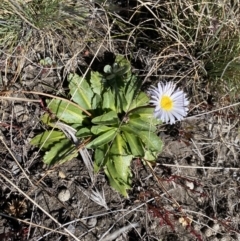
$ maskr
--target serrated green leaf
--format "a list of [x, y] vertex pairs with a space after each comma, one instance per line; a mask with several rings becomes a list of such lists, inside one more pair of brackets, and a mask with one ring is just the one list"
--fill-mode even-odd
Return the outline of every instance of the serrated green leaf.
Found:
[[141, 106], [143, 107], [138, 107], [134, 109], [133, 108], [129, 114], [129, 116], [133, 114], [134, 115], [136, 114], [141, 116], [145, 116], [151, 118], [154, 114], [154, 108], [151, 106]]
[[49, 100], [45, 101], [48, 103], [48, 108], [61, 120], [62, 120], [67, 123], [76, 123], [81, 124], [84, 118], [86, 118], [86, 117], [80, 109], [73, 104], [70, 103], [72, 102], [56, 99], [52, 99], [54, 100]]
[[129, 118], [131, 118], [131, 116], [139, 115], [140, 116], [142, 120], [146, 121], [153, 125], [157, 125], [162, 124], [161, 120], [156, 119], [154, 116], [154, 108], [152, 107], [146, 106], [142, 106], [144, 107], [140, 107], [132, 110], [131, 111], [129, 114]]
[[112, 146], [109, 153], [110, 158], [113, 160], [113, 164], [115, 168], [115, 174], [111, 173], [112, 177], [114, 174], [114, 178], [117, 179], [123, 183], [127, 185], [131, 184], [130, 183], [130, 164], [132, 159], [132, 155], [127, 155], [126, 148], [126, 143], [120, 134], [118, 133], [115, 138], [113, 142]]
[[132, 101], [130, 105], [128, 111], [129, 109], [129, 111], [138, 107], [144, 106], [148, 104], [149, 102], [149, 98], [144, 92], [140, 92], [138, 96], [132, 100]]
[[81, 129], [83, 125], [82, 124], [74, 123], [75, 124], [71, 124], [71, 127], [75, 129], [76, 130], [80, 129], [80, 127]]
[[108, 126], [102, 125], [96, 125], [98, 126], [94, 126], [91, 128], [91, 132], [95, 135], [98, 135], [103, 134], [103, 133], [108, 131], [112, 129], [113, 128]]
[[131, 69], [131, 67], [126, 65], [125, 65], [121, 67], [120, 66], [113, 71], [115, 75], [122, 76], [128, 73]]
[[97, 108], [102, 108], [102, 102], [101, 104], [102, 100], [102, 99], [99, 95], [95, 94], [92, 100], [92, 110], [99, 109]]
[[56, 127], [56, 121], [52, 120], [52, 119], [48, 113], [44, 113], [46, 114], [42, 115], [41, 120], [43, 123], [47, 125], [52, 127]]
[[52, 165], [58, 162], [59, 163], [63, 163], [72, 159], [78, 155], [75, 144], [74, 146], [71, 141], [67, 139], [64, 139], [57, 143], [53, 146], [51, 148], [49, 151], [45, 153], [44, 158], [44, 163], [49, 164], [47, 165]]
[[149, 161], [156, 161], [157, 157], [157, 154], [158, 156], [159, 152], [153, 152], [149, 150], [145, 150], [145, 154], [143, 159]]
[[133, 127], [139, 130], [140, 131], [147, 131], [154, 132], [156, 131], [156, 127], [154, 125], [150, 125], [150, 124], [148, 121], [147, 123], [148, 119], [146, 119], [146, 121], [142, 120], [142, 118], [136, 115], [132, 115], [127, 124], [131, 127]]
[[83, 108], [87, 110], [93, 109], [92, 108], [92, 99], [94, 95], [94, 93], [91, 88], [89, 84], [86, 79], [84, 79], [76, 74], [70, 74], [68, 78], [69, 82], [70, 94], [72, 95], [72, 99]]
[[117, 113], [115, 111], [112, 111], [108, 112], [100, 116], [93, 118], [92, 121], [93, 124], [106, 125], [117, 125], [119, 120], [118, 119]]
[[80, 138], [84, 138], [87, 137], [92, 136], [92, 133], [90, 128], [86, 127], [83, 127], [79, 129], [76, 134], [76, 137]]
[[127, 99], [126, 101], [125, 95], [122, 90], [118, 89], [116, 90], [115, 91], [115, 103], [114, 101], [116, 108], [117, 112], [120, 113], [121, 113], [126, 110], [127, 104]]
[[120, 73], [125, 74], [130, 73], [131, 75], [131, 65], [130, 61], [129, 61], [122, 55], [117, 55], [115, 59], [115, 63], [116, 63], [121, 67], [125, 67], [125, 71]]
[[86, 148], [96, 148], [100, 146], [104, 145], [110, 142], [111, 141], [112, 141], [116, 134], [117, 128], [112, 128], [112, 129], [95, 138], [95, 139], [86, 145]]
[[111, 187], [113, 187], [116, 191], [120, 192], [123, 196], [128, 197], [127, 190], [130, 189], [130, 185], [126, 183], [122, 180], [121, 179], [117, 173], [116, 174], [116, 169], [114, 163], [111, 159], [109, 159], [106, 164], [106, 165], [104, 169], [105, 173], [107, 176], [109, 180]]
[[123, 156], [126, 155], [127, 151], [126, 150], [127, 148], [126, 143], [120, 134], [118, 133], [115, 138], [112, 144], [112, 146], [110, 150], [110, 154], [113, 155], [119, 155]]
[[140, 119], [145, 122], [149, 124], [151, 127], [151, 131], [155, 132], [157, 128], [156, 127], [157, 125], [162, 124], [162, 122], [158, 120], [154, 117], [153, 116], [150, 118], [146, 116], [140, 116]]
[[136, 101], [135, 98], [137, 98], [139, 94], [140, 93], [138, 93], [141, 86], [141, 81], [134, 75], [132, 75], [130, 79], [128, 81], [125, 88], [125, 97], [127, 101], [127, 103], [126, 107], [125, 112], [127, 112], [134, 107], [131, 106], [134, 106], [134, 102], [136, 105]]
[[99, 171], [107, 162], [109, 157], [108, 153], [108, 147], [109, 149], [108, 145], [103, 145], [103, 146], [96, 148], [94, 154], [94, 171], [95, 173], [99, 172]]
[[120, 126], [120, 130], [125, 132], [137, 135], [139, 134], [139, 130], [138, 129], [134, 127], [129, 125], [130, 124], [125, 124]]
[[90, 77], [91, 86], [93, 90], [93, 92], [99, 95], [100, 97], [103, 91], [103, 78], [102, 74], [101, 74], [98, 72], [91, 71], [91, 79]]
[[55, 143], [65, 138], [67, 138], [66, 137], [63, 132], [52, 130], [54, 131], [46, 131], [34, 137], [30, 142], [30, 144], [37, 146], [42, 146], [43, 149], [47, 149]]
[[124, 132], [124, 135], [126, 139], [126, 141], [128, 144], [132, 154], [133, 155], [136, 157], [143, 157], [144, 155], [144, 148], [143, 150], [142, 144], [140, 140], [136, 135], [126, 132]]
[[110, 109], [114, 111], [116, 110], [115, 104], [113, 103], [115, 103], [114, 96], [110, 88], [109, 90], [104, 93], [103, 96], [103, 100], [102, 109]]
[[122, 125], [120, 128], [121, 131], [138, 136], [144, 144], [144, 147], [151, 150], [151, 151], [159, 153], [162, 151], [163, 144], [161, 140], [155, 133], [147, 131], [140, 131], [134, 127], [127, 124], [128, 125]]
[[113, 161], [116, 171], [116, 178], [120, 180], [121, 180], [124, 184], [129, 186], [131, 182], [130, 179], [131, 173], [130, 166], [132, 158], [132, 155], [113, 155], [112, 157]]
[[145, 144], [146, 149], [150, 149], [152, 151], [157, 151], [155, 152], [160, 153], [162, 151], [163, 143], [161, 140], [155, 133], [147, 131], [140, 131], [138, 135], [142, 140]]

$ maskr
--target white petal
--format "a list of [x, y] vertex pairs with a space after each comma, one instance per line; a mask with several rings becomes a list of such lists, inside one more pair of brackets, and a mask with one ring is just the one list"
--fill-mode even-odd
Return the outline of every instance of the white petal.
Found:
[[181, 120], [183, 116], [183, 115], [180, 114], [176, 112], [173, 114], [177, 120]]
[[164, 122], [169, 122], [170, 119], [167, 113], [168, 112], [163, 112], [163, 116]]
[[186, 111], [185, 113], [184, 109], [179, 109], [181, 108], [172, 110], [173, 114], [177, 113], [183, 116], [186, 115]]
[[157, 101], [160, 99], [156, 96], [151, 96], [151, 98]]
[[183, 98], [184, 100], [183, 96], [184, 97], [183, 93], [179, 91], [177, 92], [176, 92], [172, 94], [172, 98], [175, 100], [179, 98]]
[[169, 118], [170, 118], [170, 124], [174, 124], [176, 122], [175, 117], [171, 115]]
[[[180, 89], [176, 89], [176, 85], [172, 82], [169, 82], [165, 84], [159, 82], [157, 87], [151, 86], [150, 92], [151, 96], [151, 98], [150, 103], [154, 105], [155, 107], [154, 116], [158, 119], [162, 120], [162, 121], [167, 123], [170, 122], [170, 124], [174, 124], [177, 120], [182, 120], [187, 114], [189, 101], [188, 100], [185, 93], [181, 90]], [[173, 102], [173, 109], [168, 111], [162, 109], [160, 103], [161, 100], [163, 96], [168, 96]]]
[[158, 85], [158, 89], [160, 96], [163, 92], [163, 89], [161, 84], [159, 82]]
[[156, 89], [151, 89], [151, 94], [154, 95], [158, 96], [159, 94], [158, 89], [154, 88]]

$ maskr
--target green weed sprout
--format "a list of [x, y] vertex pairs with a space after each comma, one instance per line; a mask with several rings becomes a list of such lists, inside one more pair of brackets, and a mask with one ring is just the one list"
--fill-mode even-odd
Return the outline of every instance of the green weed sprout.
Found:
[[50, 165], [63, 162], [68, 161], [77, 156], [77, 147], [84, 143], [86, 149], [94, 149], [94, 171], [98, 172], [103, 169], [109, 180], [111, 186], [125, 196], [127, 196], [127, 191], [131, 186], [131, 175], [130, 165], [133, 158], [140, 158], [141, 160], [154, 161], [159, 153], [162, 151], [162, 141], [156, 134], [156, 126], [162, 123], [153, 116], [154, 108], [149, 106], [149, 98], [144, 92], [140, 91], [141, 81], [132, 73], [130, 64], [124, 57], [119, 55], [112, 66], [106, 64], [103, 74], [92, 71], [84, 78], [76, 74], [69, 74], [68, 79], [70, 92], [73, 102], [60, 98], [47, 101], [49, 110], [57, 117], [60, 122], [76, 130], [75, 138], [79, 141], [74, 143], [56, 123], [50, 114], [44, 114], [42, 118], [42, 122], [56, 129], [44, 132], [34, 137], [31, 141], [32, 145], [39, 146], [46, 152], [44, 156], [44, 162]]

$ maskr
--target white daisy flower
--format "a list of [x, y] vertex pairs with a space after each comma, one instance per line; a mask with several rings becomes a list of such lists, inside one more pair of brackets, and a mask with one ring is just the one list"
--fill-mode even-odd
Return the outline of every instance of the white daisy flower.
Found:
[[170, 82], [165, 85], [162, 83], [158, 83], [158, 88], [153, 86], [152, 86], [150, 91], [151, 97], [150, 103], [156, 106], [154, 113], [154, 116], [158, 119], [159, 119], [163, 122], [173, 124], [177, 121], [179, 121], [183, 119], [187, 114], [189, 101], [188, 100], [185, 93], [181, 90], [177, 89], [175, 84], [171, 82]]

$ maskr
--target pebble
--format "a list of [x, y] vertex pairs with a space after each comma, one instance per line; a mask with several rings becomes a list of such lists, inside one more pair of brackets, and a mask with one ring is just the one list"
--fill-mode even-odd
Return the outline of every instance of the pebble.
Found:
[[70, 191], [67, 189], [63, 189], [59, 192], [58, 197], [58, 199], [63, 202], [65, 202], [69, 200], [70, 198]]
[[206, 237], [209, 237], [213, 235], [213, 231], [210, 229], [206, 229], [205, 234]]
[[19, 116], [18, 121], [18, 122], [22, 122], [22, 123], [27, 121], [29, 119], [29, 115], [27, 114], [23, 114]]
[[17, 117], [18, 117], [23, 114], [25, 113], [25, 107], [19, 104], [15, 104], [17, 105], [14, 105], [14, 112], [16, 116]]
[[215, 232], [219, 232], [220, 230], [220, 226], [217, 222], [216, 224], [214, 224], [212, 228]]
[[66, 177], [65, 173], [61, 171], [59, 171], [58, 176], [63, 179], [67, 178]]
[[194, 183], [192, 182], [186, 181], [186, 186], [191, 190], [195, 189], [194, 188]]
[[224, 237], [219, 240], [224, 241], [232, 241], [231, 237], [227, 236]]
[[74, 234], [75, 232], [75, 225], [74, 227], [71, 223], [67, 228], [70, 232]]
[[96, 226], [97, 222], [97, 218], [93, 217], [94, 218], [91, 218], [87, 220], [87, 224], [88, 228], [92, 228]]
[[13, 175], [17, 175], [20, 171], [20, 169], [18, 165], [15, 164], [12, 166], [12, 170], [11, 171]]

